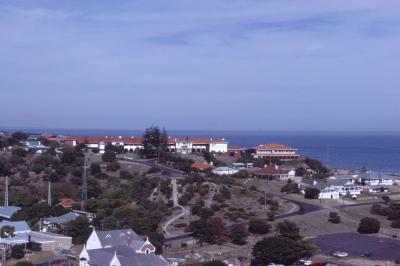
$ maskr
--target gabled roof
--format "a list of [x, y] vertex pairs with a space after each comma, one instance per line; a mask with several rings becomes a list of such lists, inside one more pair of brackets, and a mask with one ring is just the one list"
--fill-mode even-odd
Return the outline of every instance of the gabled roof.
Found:
[[81, 202], [76, 201], [70, 198], [61, 198], [59, 204], [63, 206], [65, 208], [71, 208], [76, 204], [80, 204]]
[[287, 170], [278, 169], [273, 165], [268, 165], [267, 167], [261, 168], [253, 172], [258, 175], [267, 175], [271, 176], [276, 175], [282, 175], [287, 174], [290, 172]]
[[240, 146], [228, 146], [227, 150], [228, 148], [228, 152], [230, 150], [242, 150], [246, 149]]
[[69, 212], [67, 213], [57, 217], [51, 217], [43, 219], [45, 220], [52, 223], [59, 224], [64, 224], [66, 223], [74, 220], [80, 216], [79, 214], [73, 212]]
[[87, 250], [89, 257], [89, 261], [91, 265], [104, 266], [109, 266], [112, 259], [116, 255], [121, 266], [140, 266], [144, 265], [149, 266], [165, 266], [169, 265], [162, 257], [154, 254], [155, 253], [147, 254], [143, 254], [137, 253], [133, 250], [125, 246], [118, 246], [120, 247], [89, 250]]
[[255, 146], [254, 149], [267, 150], [296, 150], [298, 149], [294, 148], [281, 144], [260, 144], [262, 145]]
[[358, 176], [359, 179], [368, 180], [382, 179], [387, 180], [391, 180], [395, 179], [395, 177], [385, 174], [381, 172], [377, 172], [370, 171], [363, 173], [359, 175]]
[[213, 165], [209, 164], [205, 162], [196, 162], [192, 164], [191, 167], [192, 168], [203, 171], [204, 170], [212, 169], [214, 168]]
[[19, 211], [22, 208], [15, 206], [4, 206], [0, 207], [0, 217], [4, 217], [5, 218], [10, 219], [12, 215]]
[[132, 230], [130, 229], [118, 229], [120, 230], [100, 231], [95, 231], [100, 241], [102, 247], [109, 247], [128, 246], [133, 249], [138, 249], [142, 246], [145, 241], [137, 234]]
[[26, 221], [3, 221], [1, 222], [0, 223], [0, 229], [4, 226], [10, 226], [15, 228], [15, 233], [17, 233], [23, 231], [31, 231], [30, 227], [29, 226]]

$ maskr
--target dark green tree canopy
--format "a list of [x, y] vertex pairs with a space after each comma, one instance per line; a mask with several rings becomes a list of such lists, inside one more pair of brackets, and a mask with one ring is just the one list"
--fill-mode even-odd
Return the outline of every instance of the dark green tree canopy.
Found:
[[300, 230], [295, 223], [287, 220], [284, 220], [276, 225], [276, 228], [279, 234], [282, 236], [296, 241], [302, 239], [301, 235], [300, 234]]
[[151, 127], [147, 128], [143, 136], [143, 154], [147, 157], [155, 157], [159, 155], [163, 155], [167, 150], [167, 145], [168, 137], [165, 128], [162, 133], [161, 130], [156, 126], [153, 127]]
[[267, 265], [271, 263], [290, 265], [302, 258], [310, 257], [315, 249], [314, 245], [309, 242], [305, 241], [297, 241], [281, 236], [275, 236], [273, 237], [265, 238], [261, 241], [257, 242], [253, 248], [252, 254], [253, 256], [252, 265]]

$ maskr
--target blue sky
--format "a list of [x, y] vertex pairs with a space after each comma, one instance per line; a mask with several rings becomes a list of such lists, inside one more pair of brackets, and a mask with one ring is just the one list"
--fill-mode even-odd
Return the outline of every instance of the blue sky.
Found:
[[25, 1], [0, 1], [0, 127], [141, 129], [153, 124], [173, 129], [236, 130], [400, 130], [400, 15], [400, 0], [355, 0], [315, 1], [311, 0], [241, 1], [233, 0], [97, 1]]

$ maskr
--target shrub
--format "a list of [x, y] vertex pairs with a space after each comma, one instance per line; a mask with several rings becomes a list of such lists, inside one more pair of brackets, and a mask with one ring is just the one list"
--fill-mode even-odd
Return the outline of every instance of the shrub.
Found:
[[211, 204], [211, 206], [210, 206], [213, 211], [219, 211], [220, 210], [220, 206], [217, 204]]
[[260, 219], [252, 219], [249, 221], [249, 225], [248, 229], [250, 233], [257, 234], [266, 234], [270, 232], [271, 226], [266, 222]]
[[318, 198], [320, 191], [318, 189], [314, 188], [306, 188], [304, 197], [308, 199], [318, 199]]
[[328, 221], [332, 223], [336, 224], [340, 223], [341, 219], [341, 218], [338, 214], [337, 212], [331, 212], [329, 213], [329, 217]]
[[391, 223], [391, 227], [396, 228], [400, 228], [400, 220], [396, 220]]
[[40, 243], [35, 242], [31, 242], [27, 244], [27, 249], [31, 250], [32, 251], [40, 251], [42, 250], [41, 245]]
[[114, 151], [110, 150], [106, 150], [102, 156], [102, 160], [105, 162], [112, 162], [116, 161], [116, 155]]
[[120, 164], [116, 161], [112, 162], [109, 162], [111, 163], [107, 164], [106, 170], [112, 172], [114, 172], [120, 169]]
[[187, 227], [187, 224], [185, 223], [177, 223], [179, 224], [175, 224], [174, 227], [179, 228]]
[[147, 174], [152, 174], [161, 172], [160, 171], [160, 169], [156, 167], [151, 167], [147, 172]]
[[242, 245], [246, 244], [246, 239], [248, 235], [248, 233], [245, 226], [238, 224], [239, 225], [234, 225], [231, 230], [231, 238], [233, 243], [237, 245]]
[[365, 217], [360, 220], [360, 223], [357, 231], [362, 234], [369, 234], [378, 233], [380, 229], [380, 223], [377, 219], [370, 217]]
[[18, 262], [15, 264], [13, 265], [16, 266], [34, 266], [34, 264], [28, 261], [22, 261]]
[[16, 246], [12, 246], [11, 253], [11, 257], [15, 259], [20, 259], [24, 257], [25, 255], [24, 249], [24, 245], [14, 245]]
[[91, 168], [91, 174], [94, 175], [101, 173], [101, 166], [97, 163], [91, 163], [90, 170]]
[[378, 204], [373, 204], [371, 207], [370, 213], [372, 214], [381, 215], [382, 206]]
[[270, 221], [274, 221], [275, 219], [276, 214], [275, 213], [274, 211], [270, 211], [268, 212], [267, 213], [267, 220]]

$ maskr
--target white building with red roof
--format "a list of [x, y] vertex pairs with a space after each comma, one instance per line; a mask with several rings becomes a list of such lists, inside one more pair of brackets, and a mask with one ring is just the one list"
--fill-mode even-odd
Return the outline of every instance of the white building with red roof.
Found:
[[297, 154], [296, 155], [297, 149], [292, 147], [291, 147], [280, 144], [263, 144], [255, 147], [253, 147], [253, 156], [256, 158], [260, 158], [277, 159], [285, 161], [289, 160], [293, 160], [298, 158], [301, 156]]
[[[95, 148], [99, 149], [100, 153], [104, 153], [107, 144], [111, 144], [117, 146], [123, 146], [124, 150], [131, 151], [144, 148], [142, 144], [143, 140], [142, 136], [62, 136], [60, 137], [48, 137], [48, 140], [55, 141], [65, 146], [75, 146], [81, 143], [86, 144], [88, 148]], [[180, 138], [169, 137], [167, 142], [169, 151], [185, 154], [196, 152], [206, 151], [218, 153], [226, 153], [228, 150], [228, 142], [223, 138], [194, 138], [188, 137], [184, 138], [180, 137]]]

